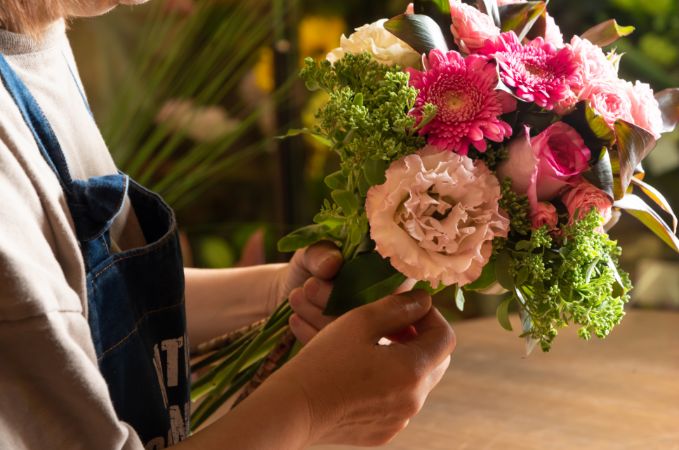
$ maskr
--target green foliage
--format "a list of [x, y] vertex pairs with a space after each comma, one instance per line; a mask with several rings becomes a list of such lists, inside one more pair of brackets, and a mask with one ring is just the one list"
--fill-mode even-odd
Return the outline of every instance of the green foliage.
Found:
[[296, 230], [279, 240], [278, 245], [278, 250], [284, 253], [289, 252], [293, 252], [296, 250], [313, 244], [328, 239], [332, 232], [331, 228], [322, 224], [315, 224], [303, 227]]
[[373, 252], [362, 254], [350, 260], [346, 261], [336, 279], [324, 313], [329, 315], [338, 316], [352, 309], [374, 301], [392, 293], [405, 281], [406, 277], [391, 266], [388, 260], [383, 259], [379, 254]]
[[560, 228], [561, 237], [557, 242], [545, 228], [534, 231], [529, 239], [516, 242], [506, 248], [509, 263], [507, 268], [514, 284], [511, 299], [516, 300], [529, 317], [532, 325], [525, 334], [540, 342], [543, 351], [548, 351], [559, 329], [572, 323], [580, 326], [578, 333], [581, 338], [588, 339], [593, 335], [602, 338], [606, 337], [614, 326], [620, 322], [624, 314], [623, 307], [628, 300], [631, 284], [628, 275], [617, 268], [620, 248], [603, 233], [597, 230], [601, 225], [601, 218], [596, 211], [592, 211], [580, 221]]
[[501, 187], [502, 197], [499, 202], [500, 208], [506, 212], [510, 220], [511, 229], [510, 230], [511, 235], [526, 236], [530, 234], [531, 230], [530, 209], [528, 199], [525, 195], [518, 194], [512, 190], [511, 179], [507, 178], [502, 181]]
[[[414, 0], [413, 5], [415, 14], [420, 14], [428, 16], [433, 19], [440, 28], [440, 30], [449, 30], [452, 24], [451, 12], [451, 8], [449, 0]], [[443, 33], [448, 49], [457, 49], [452, 33], [444, 33]]]
[[495, 171], [501, 162], [508, 158], [508, 153], [507, 146], [502, 145], [489, 145], [485, 152], [480, 152], [473, 148], [470, 149], [468, 155], [471, 159], [483, 161], [491, 170]]
[[421, 54], [428, 54], [431, 50], [436, 49], [446, 52], [449, 50], [449, 44], [442, 30], [446, 30], [450, 27], [441, 26], [438, 22], [428, 15], [416, 13], [414, 14], [402, 14], [387, 21], [384, 25], [384, 28], [406, 43], [416, 51]]
[[504, 5], [499, 8], [499, 12], [501, 24], [501, 28], [503, 32], [514, 31], [521, 42], [529, 33], [538, 20], [543, 16], [546, 10], [547, 6], [546, 2], [542, 1], [528, 1], [524, 3], [515, 3]]
[[200, 255], [204, 266], [211, 268], [220, 268], [232, 266], [236, 260], [236, 255], [232, 247], [226, 239], [216, 236], [210, 236], [200, 240], [197, 248], [196, 249]]
[[630, 35], [635, 29], [633, 26], [620, 26], [615, 19], [610, 19], [597, 25], [584, 32], [581, 37], [588, 40], [594, 44], [603, 47], [610, 45], [622, 37]]
[[[326, 61], [318, 62], [307, 59], [300, 75], [310, 90], [323, 90], [329, 95], [329, 101], [317, 114], [317, 127], [308, 131], [327, 143], [340, 155], [340, 170], [326, 177], [325, 182], [332, 189], [331, 200], [326, 201], [321, 211], [313, 220], [318, 224], [325, 226], [328, 233], [327, 237], [342, 243], [344, 256], [348, 259], [355, 255], [367, 238], [368, 224], [363, 205], [369, 187], [384, 182], [384, 173], [389, 163], [414, 152], [424, 145], [424, 139], [417, 135], [416, 119], [407, 113], [414, 107], [417, 91], [408, 85], [409, 76], [398, 67], [391, 67], [376, 62], [368, 53], [362, 54], [347, 54], [333, 65]], [[435, 114], [435, 109], [430, 106], [427, 110], [429, 115]], [[423, 120], [430, 120], [426, 113]]]

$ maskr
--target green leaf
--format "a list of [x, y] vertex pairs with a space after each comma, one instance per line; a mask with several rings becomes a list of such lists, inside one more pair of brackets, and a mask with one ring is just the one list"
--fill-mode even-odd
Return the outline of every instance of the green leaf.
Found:
[[600, 155], [597, 160], [588, 171], [583, 174], [585, 179], [595, 186], [608, 194], [613, 200], [614, 194], [613, 190], [614, 186], [614, 180], [610, 157], [607, 149], [603, 148], [600, 153]]
[[493, 20], [494, 24], [499, 28], [501, 28], [501, 20], [497, 0], [477, 0], [477, 7], [481, 12], [485, 13], [490, 16]]
[[663, 126], [662, 133], [673, 132], [679, 120], [679, 88], [669, 88], [655, 94], [655, 97], [659, 104], [663, 119]]
[[292, 252], [323, 240], [329, 240], [336, 241], [331, 234], [331, 229], [325, 225], [321, 224], [314, 224], [296, 230], [282, 238], [278, 242], [278, 251], [285, 253]]
[[464, 309], [465, 303], [465, 299], [463, 289], [456, 285], [454, 287], [454, 295], [455, 303], [459, 311], [463, 311]]
[[627, 36], [633, 33], [636, 27], [631, 26], [620, 26], [615, 19], [610, 19], [592, 27], [582, 34], [581, 38], [589, 40], [592, 43], [601, 47], [605, 47], [614, 43], [620, 38]]
[[533, 246], [530, 240], [522, 240], [518, 242], [517, 242], [515, 246], [515, 250], [520, 251], [531, 251], [533, 247]]
[[617, 200], [614, 204], [615, 207], [625, 210], [644, 224], [648, 228], [664, 241], [670, 248], [679, 253], [679, 240], [670, 226], [648, 205], [639, 197], [633, 194], [627, 194], [621, 199]]
[[621, 199], [625, 194], [637, 167], [653, 148], [656, 142], [654, 136], [647, 131], [633, 124], [618, 119], [614, 125], [616, 138], [616, 143], [614, 150], [611, 154], [611, 164], [614, 176], [614, 196], [616, 200]]
[[367, 196], [367, 193], [371, 186], [370, 184], [365, 177], [366, 176], [360, 176], [358, 180], [358, 191], [360, 196], [364, 198]]
[[539, 342], [539, 340], [535, 339], [531, 334], [533, 327], [532, 320], [529, 314], [524, 308], [520, 307], [519, 312], [520, 320], [522, 328], [522, 335], [525, 340], [525, 348], [526, 356], [530, 355]]
[[419, 281], [413, 286], [412, 290], [416, 290], [418, 289], [423, 290], [430, 294], [430, 295], [434, 295], [444, 290], [447, 286], [441, 283], [438, 287], [434, 288], [429, 282], [425, 281]]
[[284, 135], [274, 137], [280, 140], [298, 136], [303, 135], [309, 136], [318, 142], [328, 147], [332, 147], [332, 143], [329, 139], [324, 136], [314, 132], [308, 129], [304, 128], [305, 129], [291, 129]]
[[677, 218], [669, 203], [662, 193], [660, 192], [654, 187], [646, 183], [640, 178], [636, 176], [632, 178], [631, 182], [642, 190], [642, 192], [664, 211], [672, 217], [672, 231], [676, 234], [677, 227], [678, 223]]
[[532, 40], [538, 37], [544, 38], [546, 33], [547, 25], [547, 19], [546, 21], [547, 13], [545, 8], [545, 12], [539, 15], [539, 16], [532, 27], [526, 35], [526, 39]]
[[387, 161], [381, 160], [374, 160], [372, 159], [365, 162], [363, 166], [363, 173], [366, 180], [371, 186], [383, 184], [386, 180]]
[[615, 283], [613, 287], [612, 295], [615, 297], [619, 297], [625, 294], [626, 288], [621, 276], [615, 263], [610, 255], [607, 260], [607, 264], [609, 268], [614, 275]]
[[543, 1], [529, 1], [524, 3], [517, 3], [500, 6], [499, 10], [501, 22], [501, 29], [503, 32], [514, 31], [517, 35], [520, 42], [526, 37], [536, 22], [546, 10], [546, 3]]
[[436, 11], [450, 15], [451, 12], [449, 0], [414, 0], [414, 12], [418, 14], [427, 14], [427, 13], [435, 10]]
[[341, 207], [346, 216], [351, 215], [358, 211], [359, 207], [359, 201], [355, 194], [351, 192], [344, 190], [335, 190], [331, 192], [331, 196], [336, 203]]
[[367, 232], [367, 225], [361, 224], [353, 224], [349, 230], [349, 239], [346, 245], [350, 248], [356, 248], [362, 244], [365, 240]]
[[610, 126], [606, 122], [603, 117], [598, 114], [587, 104], [584, 110], [586, 121], [590, 128], [590, 129], [598, 139], [608, 142], [612, 141], [614, 138], [613, 130], [611, 130]]
[[504, 329], [508, 331], [512, 331], [513, 329], [511, 323], [509, 319], [509, 308], [513, 297], [510, 296], [503, 300], [498, 307], [496, 311], [497, 320]]
[[406, 43], [419, 53], [429, 54], [430, 50], [437, 49], [447, 53], [448, 46], [440, 27], [433, 19], [425, 15], [419, 14], [402, 14], [387, 21], [384, 26], [387, 30]]
[[[414, 0], [414, 13], [429, 16], [438, 24], [441, 30], [450, 30], [452, 23], [450, 5], [449, 0]], [[452, 33], [444, 33], [444, 37], [449, 48], [452, 49], [457, 48]]]
[[347, 178], [342, 171], [337, 171], [332, 173], [324, 178], [324, 182], [329, 188], [334, 189], [345, 189], [347, 182]]
[[515, 285], [513, 277], [511, 271], [511, 257], [506, 253], [501, 253], [496, 257], [495, 270], [495, 275], [496, 279], [501, 286], [506, 289], [512, 291]]
[[[550, 111], [536, 111], [531, 109], [526, 111], [517, 111], [517, 123], [522, 125], [524, 124], [529, 126], [532, 132], [538, 133], [544, 130], [554, 123], [555, 117], [556, 117], [554, 113]], [[525, 105], [531, 107], [534, 105], [527, 105], [524, 103], [520, 103], [519, 109]]]
[[335, 280], [324, 314], [338, 316], [358, 307], [392, 294], [407, 278], [391, 266], [388, 260], [382, 258], [379, 254], [373, 252], [362, 254], [344, 263]]
[[588, 106], [586, 102], [579, 102], [571, 113], [562, 118], [563, 122], [571, 126], [579, 133], [586, 145], [594, 155], [599, 155], [602, 148], [612, 146], [614, 139], [613, 130], [602, 120], [604, 119], [599, 116]]
[[492, 259], [484, 266], [480, 276], [476, 280], [469, 284], [463, 287], [466, 291], [481, 291], [486, 289], [492, 285], [496, 280], [496, 267], [495, 259]]

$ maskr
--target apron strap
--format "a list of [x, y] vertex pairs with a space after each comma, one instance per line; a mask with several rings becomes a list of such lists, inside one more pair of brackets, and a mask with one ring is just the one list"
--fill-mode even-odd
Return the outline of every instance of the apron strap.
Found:
[[[32, 134], [38, 147], [44, 158], [56, 175], [65, 194], [69, 209], [74, 220], [77, 236], [81, 242], [93, 241], [101, 238], [108, 241], [108, 235], [104, 236], [121, 210], [128, 191], [129, 179], [126, 175], [120, 173], [112, 175], [93, 177], [86, 180], [73, 180], [69, 171], [65, 157], [55, 133], [37, 102], [28, 89], [8, 63], [4, 56], [0, 53], [0, 76], [5, 87], [12, 97]], [[84, 95], [80, 92], [87, 106]]]
[[84, 92], [84, 89], [75, 73], [75, 72], [69, 61], [69, 60], [65, 53], [62, 50], [62, 55], [70, 73], [76, 87], [79, 93], [88, 112], [93, 119], [94, 117], [92, 111], [86, 96]]
[[37, 145], [44, 158], [57, 176], [65, 192], [69, 193], [71, 190], [72, 180], [65, 157], [55, 134], [39, 105], [28, 89], [8, 63], [4, 56], [0, 53], [0, 77], [4, 86], [14, 100], [26, 124], [34, 136]]

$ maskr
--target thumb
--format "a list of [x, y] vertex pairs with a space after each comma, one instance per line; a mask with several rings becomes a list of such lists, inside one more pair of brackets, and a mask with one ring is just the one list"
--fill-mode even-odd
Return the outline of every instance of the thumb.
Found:
[[404, 345], [409, 346], [416, 347], [421, 354], [434, 365], [438, 365], [448, 357], [454, 350], [456, 346], [456, 338], [453, 330], [447, 321], [436, 308], [431, 308], [425, 316], [413, 325], [417, 331], [416, 336], [409, 340], [404, 342]]
[[354, 310], [355, 319], [359, 321], [361, 332], [372, 340], [396, 333], [425, 317], [431, 308], [432, 304], [431, 296], [420, 290], [404, 294], [389, 296], [370, 304], [361, 307]]

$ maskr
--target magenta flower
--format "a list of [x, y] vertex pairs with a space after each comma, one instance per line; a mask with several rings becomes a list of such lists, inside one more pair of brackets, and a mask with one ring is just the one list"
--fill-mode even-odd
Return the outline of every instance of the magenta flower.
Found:
[[463, 155], [468, 153], [469, 145], [473, 145], [478, 151], [486, 151], [486, 139], [496, 142], [501, 142], [512, 134], [512, 128], [498, 117], [502, 114], [513, 111], [516, 107], [516, 102], [507, 94], [496, 89], [498, 82], [496, 65], [483, 56], [471, 55], [465, 58], [457, 52], [451, 51], [446, 54], [438, 50], [432, 50], [429, 55], [425, 72], [409, 69], [411, 85], [419, 90], [414, 110], [411, 112], [415, 117], [422, 118], [424, 105], [429, 102], [437, 107], [436, 116], [420, 130], [420, 134], [427, 134], [428, 143], [437, 147]]
[[527, 102], [535, 102], [538, 106], [550, 110], [558, 103], [572, 95], [572, 88], [579, 84], [578, 67], [571, 49], [566, 47], [559, 49], [539, 38], [522, 45], [514, 32], [508, 32], [493, 40], [488, 40], [479, 53], [495, 58], [500, 69], [500, 76], [503, 83], [512, 90], [517, 97]]

